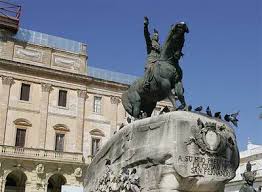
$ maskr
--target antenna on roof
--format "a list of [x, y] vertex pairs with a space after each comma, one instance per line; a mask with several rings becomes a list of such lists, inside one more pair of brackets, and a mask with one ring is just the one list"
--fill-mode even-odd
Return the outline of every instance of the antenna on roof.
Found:
[[19, 24], [21, 11], [21, 6], [11, 3], [8, 2], [3, 0], [0, 0], [0, 29], [3, 29], [9, 31], [13, 33], [15, 33], [17, 32], [19, 28]]

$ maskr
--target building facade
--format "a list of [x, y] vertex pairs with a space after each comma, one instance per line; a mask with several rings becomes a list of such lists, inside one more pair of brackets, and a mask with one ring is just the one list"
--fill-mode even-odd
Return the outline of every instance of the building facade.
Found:
[[255, 171], [256, 173], [256, 180], [254, 184], [255, 189], [258, 189], [260, 185], [261, 187], [262, 185], [262, 145], [256, 145], [251, 143], [251, 141], [249, 141], [247, 146], [247, 150], [240, 152], [240, 163], [239, 167], [236, 172], [236, 177], [232, 180], [226, 186], [225, 192], [239, 192], [239, 191], [241, 187], [244, 183], [243, 179], [241, 175], [242, 174], [244, 173], [246, 169], [246, 165], [248, 161], [251, 163], [252, 167], [252, 171]]
[[[126, 123], [127, 114], [121, 104], [121, 94], [136, 77], [132, 76], [90, 67], [88, 65], [87, 46], [82, 43], [24, 29], [20, 29], [15, 35], [4, 30], [0, 31], [0, 130], [0, 192], [24, 191], [29, 192], [39, 191], [44, 192], [60, 192], [62, 185], [75, 186], [82, 186], [84, 171], [98, 150], [119, 128], [122, 123]], [[158, 104], [158, 109], [170, 103], [164, 101]]]

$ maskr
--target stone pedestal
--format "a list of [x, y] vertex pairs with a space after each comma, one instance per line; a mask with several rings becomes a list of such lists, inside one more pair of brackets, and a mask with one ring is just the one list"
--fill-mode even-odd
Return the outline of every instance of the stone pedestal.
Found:
[[195, 192], [215, 192], [224, 191], [224, 185], [235, 176], [235, 172], [239, 164], [239, 155], [234, 130], [224, 121], [191, 112], [178, 111], [136, 121], [124, 127], [108, 141], [95, 157], [88, 169], [84, 184], [86, 192], [122, 191], [137, 192], [163, 192], [172, 191]]

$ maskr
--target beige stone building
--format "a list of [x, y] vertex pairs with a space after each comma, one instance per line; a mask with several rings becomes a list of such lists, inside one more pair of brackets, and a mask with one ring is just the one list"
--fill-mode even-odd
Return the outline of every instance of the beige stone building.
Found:
[[[88, 57], [86, 44], [20, 28], [15, 35], [1, 29], [0, 40], [0, 147], [0, 192], [24, 191], [29, 192], [41, 191], [56, 192], [61, 191], [61, 185], [82, 187], [82, 177], [86, 168], [97, 151], [118, 128], [122, 123], [126, 123], [127, 114], [121, 104], [121, 94], [136, 77], [132, 76], [90, 67], [87, 63]], [[159, 108], [169, 103], [163, 102], [157, 107]]]
[[225, 192], [239, 192], [239, 191], [241, 187], [244, 183], [241, 173], [242, 174], [244, 173], [246, 169], [246, 165], [248, 161], [251, 163], [252, 167], [252, 171], [255, 171], [256, 173], [256, 179], [254, 183], [254, 186], [256, 190], [260, 187], [258, 186], [262, 186], [262, 145], [258, 145], [254, 144], [249, 140], [246, 150], [240, 152], [240, 163], [239, 167], [236, 172], [236, 177], [232, 180], [226, 185]]

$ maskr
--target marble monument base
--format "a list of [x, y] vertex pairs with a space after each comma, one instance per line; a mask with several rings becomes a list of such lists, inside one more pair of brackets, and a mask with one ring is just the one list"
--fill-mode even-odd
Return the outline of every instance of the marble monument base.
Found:
[[234, 178], [236, 170], [239, 164], [239, 154], [234, 131], [232, 127], [222, 120], [208, 117], [202, 114], [182, 111], [177, 111], [136, 121], [124, 127], [111, 138], [102, 148], [93, 160], [87, 171], [84, 183], [85, 188], [85, 192], [167, 192], [171, 191], [196, 192], [217, 192], [224, 191], [224, 187], [227, 182]]

